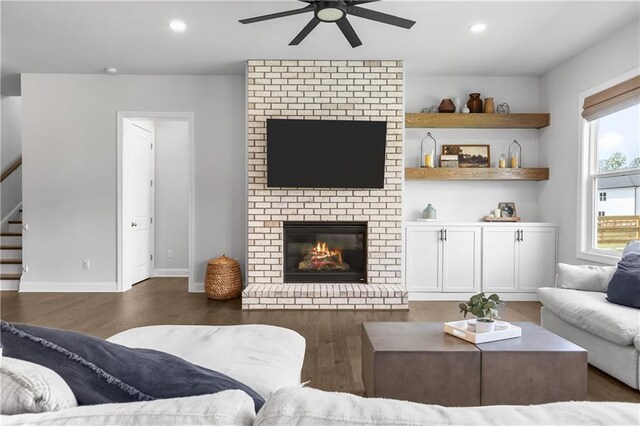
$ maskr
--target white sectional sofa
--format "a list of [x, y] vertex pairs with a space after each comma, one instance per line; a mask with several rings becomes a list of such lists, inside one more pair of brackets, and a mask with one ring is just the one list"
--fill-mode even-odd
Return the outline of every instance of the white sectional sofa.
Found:
[[132, 329], [111, 337], [109, 341], [129, 346], [162, 350], [184, 358], [196, 364], [223, 372], [247, 384], [268, 400], [259, 412], [255, 413], [253, 400], [243, 391], [231, 390], [208, 395], [140, 402], [79, 406], [41, 413], [0, 416], [0, 424], [7, 425], [139, 425], [143, 426], [182, 425], [288, 425], [493, 425], [640, 425], [640, 405], [624, 403], [569, 402], [542, 405], [451, 408], [392, 400], [363, 398], [344, 393], [332, 393], [301, 387], [300, 376], [305, 350], [304, 338], [292, 330], [262, 325], [242, 325], [238, 326], [157, 326]]
[[640, 310], [607, 302], [607, 287], [616, 267], [579, 266], [558, 264], [557, 288], [538, 288], [538, 296], [543, 306], [540, 313], [542, 327], [588, 350], [589, 363], [635, 389], [640, 387]]

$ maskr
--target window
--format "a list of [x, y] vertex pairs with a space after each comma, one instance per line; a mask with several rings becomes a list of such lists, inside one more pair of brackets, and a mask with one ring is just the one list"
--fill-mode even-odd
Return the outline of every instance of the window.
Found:
[[613, 259], [618, 257], [630, 240], [640, 239], [640, 77], [637, 77], [585, 98], [583, 116], [586, 120], [585, 129], [585, 166], [582, 209], [581, 216], [583, 223], [581, 239], [581, 252]]

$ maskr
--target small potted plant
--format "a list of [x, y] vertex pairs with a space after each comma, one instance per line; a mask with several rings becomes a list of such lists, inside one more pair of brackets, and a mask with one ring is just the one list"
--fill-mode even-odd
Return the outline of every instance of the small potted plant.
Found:
[[467, 314], [470, 313], [477, 317], [476, 326], [476, 332], [480, 333], [489, 332], [493, 332], [495, 329], [495, 323], [494, 319], [501, 319], [498, 315], [497, 306], [505, 303], [500, 300], [498, 294], [492, 294], [488, 297], [486, 297], [484, 291], [471, 297], [467, 303], [459, 303], [460, 313], [464, 313], [464, 317], [466, 318]]

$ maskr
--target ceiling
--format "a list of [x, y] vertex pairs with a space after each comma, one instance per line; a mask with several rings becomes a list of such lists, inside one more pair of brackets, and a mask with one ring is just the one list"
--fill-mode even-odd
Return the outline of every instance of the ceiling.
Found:
[[[168, 2], [88, 1], [2, 2], [2, 74], [5, 94], [12, 75], [23, 72], [38, 73], [100, 73], [108, 66], [116, 67], [124, 74], [243, 74], [245, 60], [263, 58], [404, 59], [408, 75], [540, 75], [607, 35], [639, 18], [640, 3], [636, 1], [579, 2], [575, 1], [488, 2], [476, 1], [403, 1], [387, 0], [362, 6], [418, 21], [411, 31], [353, 17], [349, 18], [364, 44], [352, 50], [335, 24], [321, 24], [296, 48], [287, 45], [311, 18], [310, 13], [247, 25], [238, 24], [238, 19], [302, 7], [300, 1], [180, 1]], [[168, 30], [167, 21], [177, 18], [185, 21], [188, 27], [186, 32], [178, 34]], [[486, 23], [488, 30], [479, 34], [470, 33], [469, 26], [478, 22]]]

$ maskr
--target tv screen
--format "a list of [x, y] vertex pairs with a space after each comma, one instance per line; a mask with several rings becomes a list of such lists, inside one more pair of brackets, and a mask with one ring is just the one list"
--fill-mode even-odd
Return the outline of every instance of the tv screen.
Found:
[[267, 119], [267, 187], [338, 188], [384, 188], [386, 136], [386, 121], [344, 121]]

